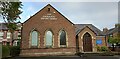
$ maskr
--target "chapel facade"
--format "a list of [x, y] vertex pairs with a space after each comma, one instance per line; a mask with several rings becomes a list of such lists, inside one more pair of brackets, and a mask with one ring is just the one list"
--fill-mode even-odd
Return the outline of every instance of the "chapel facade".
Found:
[[74, 24], [70, 21], [58, 11], [53, 7], [49, 4], [46, 6], [34, 15], [28, 19], [28, 20], [23, 23], [22, 32], [21, 49], [20, 55], [23, 56], [40, 56], [57, 55], [73, 55], [78, 52], [97, 52], [96, 46], [106, 46], [105, 42], [105, 37], [100, 30], [91, 24]]

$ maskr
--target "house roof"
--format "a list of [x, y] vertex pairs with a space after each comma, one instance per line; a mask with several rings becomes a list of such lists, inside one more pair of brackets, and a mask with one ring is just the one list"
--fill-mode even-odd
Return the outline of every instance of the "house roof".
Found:
[[93, 25], [91, 24], [75, 24], [75, 28], [76, 34], [77, 36], [86, 26], [90, 28], [97, 36], [101, 36], [104, 35], [103, 32]]
[[111, 28], [113, 29], [109, 29], [109, 30], [106, 34], [108, 35], [113, 33], [118, 32], [118, 28]]
[[118, 32], [120, 33], [120, 24], [119, 23], [114, 25], [116, 26], [115, 27], [108, 30], [109, 31], [105, 34], [108, 35]]
[[[7, 25], [6, 27], [6, 23], [0, 23], [0, 30], [8, 30]], [[18, 24], [17, 23], [18, 27], [20, 27], [22, 26], [22, 23]]]
[[0, 30], [7, 30], [8, 29], [5, 24], [6, 23], [0, 23]]

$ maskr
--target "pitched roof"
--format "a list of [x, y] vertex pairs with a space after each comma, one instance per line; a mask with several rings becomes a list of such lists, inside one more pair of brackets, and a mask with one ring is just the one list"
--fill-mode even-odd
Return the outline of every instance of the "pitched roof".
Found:
[[48, 6], [52, 8], [56, 11], [62, 16], [69, 22], [74, 25], [74, 23], [73, 23], [69, 20], [57, 10], [51, 5], [49, 4], [47, 5], [35, 14], [32, 16], [22, 24], [26, 23], [29, 19], [30, 19], [36, 15], [43, 10], [44, 10], [44, 8], [48, 7]]
[[107, 35], [117, 32], [118, 32], [118, 28], [111, 28], [113, 29], [109, 29], [109, 32], [108, 30]]
[[[7, 28], [6, 23], [0, 23], [0, 30], [8, 30], [8, 26]], [[22, 23], [18, 24], [20, 23], [17, 24], [19, 28], [20, 27], [22, 26]]]
[[108, 35], [118, 32], [120, 33], [120, 24], [119, 23], [114, 25], [116, 26], [115, 27], [108, 30], [109, 31], [105, 34]]
[[0, 23], [0, 30], [7, 30], [8, 29], [5, 24], [6, 23]]
[[75, 27], [76, 35], [80, 33], [86, 26], [88, 27], [93, 31], [94, 31], [95, 34], [99, 36], [103, 35], [103, 32], [93, 25], [91, 24], [75, 24]]

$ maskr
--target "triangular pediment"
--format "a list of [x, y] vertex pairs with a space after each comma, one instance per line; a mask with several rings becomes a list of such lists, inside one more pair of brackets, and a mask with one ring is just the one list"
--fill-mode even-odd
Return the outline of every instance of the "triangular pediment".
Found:
[[[36, 16], [37, 18], [39, 15], [40, 18], [38, 19], [43, 20], [57, 20], [58, 18], [63, 18], [69, 22], [69, 23], [74, 24], [64, 16], [52, 6], [49, 4], [47, 5], [35, 14], [32, 16], [26, 21], [24, 23], [28, 22], [30, 19]], [[60, 17], [60, 16], [61, 16], [62, 17]]]

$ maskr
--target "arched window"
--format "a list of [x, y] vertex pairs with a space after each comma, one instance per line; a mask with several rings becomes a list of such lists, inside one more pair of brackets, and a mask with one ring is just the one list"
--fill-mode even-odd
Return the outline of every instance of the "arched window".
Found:
[[66, 47], [66, 33], [63, 29], [61, 32], [60, 30], [60, 47]]
[[38, 32], [36, 31], [32, 31], [31, 36], [31, 46], [33, 47], [37, 47], [38, 45]]
[[46, 48], [51, 48], [53, 44], [53, 35], [51, 31], [47, 31], [45, 36], [46, 42]]

